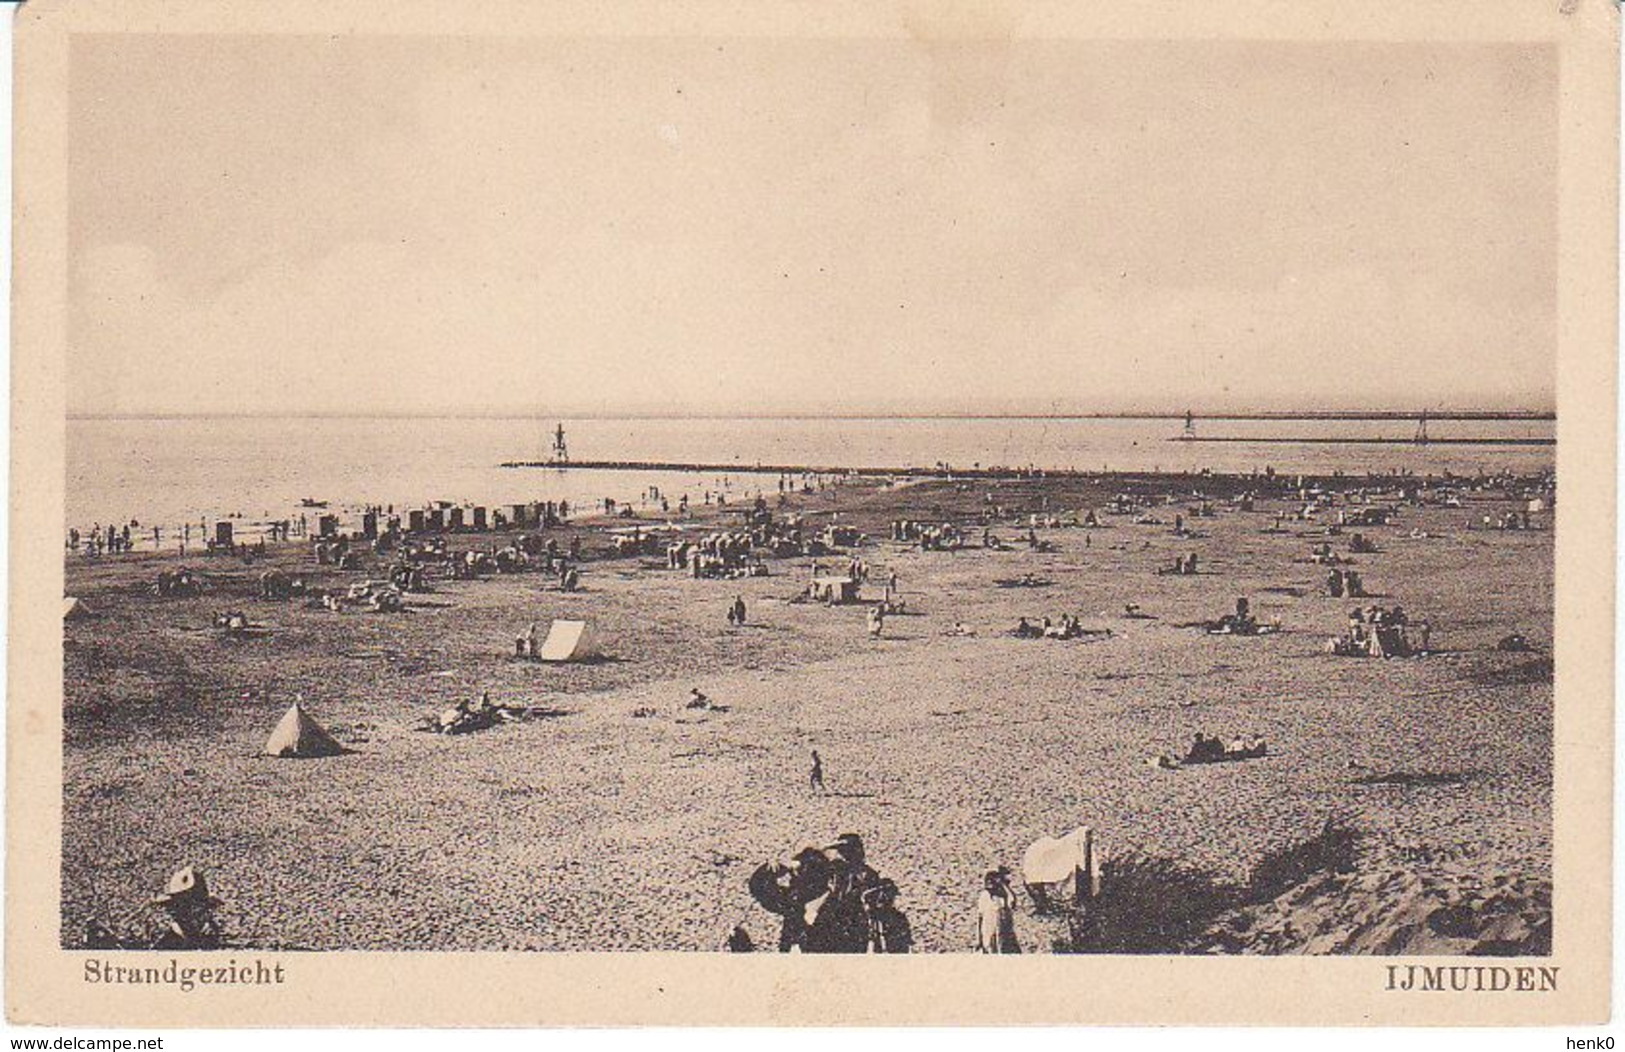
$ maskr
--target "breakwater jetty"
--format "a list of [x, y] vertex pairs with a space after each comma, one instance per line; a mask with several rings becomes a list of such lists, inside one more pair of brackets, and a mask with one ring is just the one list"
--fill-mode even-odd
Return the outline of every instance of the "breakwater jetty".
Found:
[[1520, 437], [1508, 436], [1486, 437], [1434, 437], [1421, 440], [1402, 437], [1278, 436], [1215, 436], [1186, 434], [1172, 437], [1168, 441], [1186, 443], [1300, 444], [1327, 445], [1413, 445], [1418, 446], [1441, 445], [1466, 446], [1556, 446], [1556, 439], [1551, 437]]
[[1043, 475], [1065, 475], [1074, 473], [1067, 470], [1047, 470], [995, 467], [988, 468], [934, 467], [919, 466], [907, 467], [782, 465], [740, 462], [720, 463], [600, 460], [531, 460], [527, 461], [503, 461], [501, 468], [534, 468], [565, 470], [591, 470], [717, 474], [824, 475], [868, 477], [949, 477], [1016, 478]]

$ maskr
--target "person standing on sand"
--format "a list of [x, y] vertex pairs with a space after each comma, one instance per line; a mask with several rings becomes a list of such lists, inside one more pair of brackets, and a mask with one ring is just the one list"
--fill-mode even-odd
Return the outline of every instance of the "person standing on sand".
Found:
[[810, 789], [819, 793], [826, 792], [822, 762], [818, 752], [815, 748], [811, 753], [812, 763], [809, 782]]
[[913, 945], [912, 930], [906, 916], [895, 904], [899, 893], [896, 883], [889, 879], [880, 879], [875, 887], [864, 893], [864, 902], [869, 931], [868, 953], [910, 953]]
[[1009, 871], [1003, 867], [985, 874], [984, 887], [978, 897], [978, 948], [980, 952], [990, 954], [1017, 954], [1021, 952], [1014, 928], [1014, 894], [1009, 882]]

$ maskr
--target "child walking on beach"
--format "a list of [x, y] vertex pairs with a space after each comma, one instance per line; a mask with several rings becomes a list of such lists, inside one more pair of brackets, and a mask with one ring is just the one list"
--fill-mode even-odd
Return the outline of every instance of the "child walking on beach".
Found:
[[815, 748], [812, 752], [812, 766], [810, 774], [810, 789], [819, 793], [825, 792], [825, 787], [821, 757]]

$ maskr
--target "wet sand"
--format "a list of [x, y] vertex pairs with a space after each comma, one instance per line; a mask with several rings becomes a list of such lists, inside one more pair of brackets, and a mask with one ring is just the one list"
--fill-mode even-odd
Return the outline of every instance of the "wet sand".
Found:
[[[1548, 648], [1552, 629], [1552, 532], [1468, 531], [1467, 522], [1513, 505], [1489, 499], [1460, 508], [1406, 508], [1393, 526], [1361, 529], [1383, 550], [1354, 558], [1369, 590], [1432, 622], [1435, 656], [1386, 662], [1324, 654], [1354, 601], [1324, 596], [1325, 569], [1305, 561], [1315, 537], [1260, 533], [1287, 500], [1187, 521], [1201, 539], [1107, 515], [1102, 529], [1040, 529], [1057, 550], [922, 552], [882, 538], [888, 518], [974, 518], [991, 488], [1008, 511], [1097, 509], [1122, 480], [1042, 480], [851, 487], [794, 499], [790, 512], [840, 513], [869, 531], [870, 594], [895, 569], [908, 610], [871, 641], [861, 608], [786, 603], [805, 585], [811, 559], [769, 560], [773, 577], [698, 581], [649, 557], [588, 561], [577, 595], [536, 574], [437, 584], [398, 615], [328, 611], [252, 598], [261, 569], [301, 569], [316, 585], [343, 585], [367, 575], [317, 568], [307, 547], [290, 544], [258, 562], [190, 556], [213, 586], [199, 599], [158, 599], [149, 584], [176, 556], [69, 557], [68, 585], [98, 616], [66, 624], [63, 942], [74, 946], [87, 920], [118, 916], [188, 861], [206, 870], [234, 945], [310, 949], [715, 949], [736, 922], [769, 946], [777, 928], [744, 891], [749, 869], [806, 841], [860, 832], [875, 867], [897, 881], [921, 951], [969, 950], [981, 872], [1018, 861], [1031, 840], [1090, 824], [1112, 849], [1175, 858], [1241, 879], [1261, 857], [1348, 815], [1371, 865], [1550, 880], [1552, 688], [1540, 655], [1497, 652], [1495, 641], [1515, 631]], [[612, 661], [555, 667], [512, 660], [512, 636], [552, 617], [590, 617]], [[274, 760], [258, 751], [294, 694], [353, 754], [321, 760]], [[549, 714], [459, 738], [413, 731], [418, 718], [480, 692]], [[1195, 732], [1265, 736], [1269, 757], [1169, 772], [1146, 764], [1155, 753], [1181, 751]], [[1240, 595], [1284, 631], [1264, 638], [1213, 637], [1175, 624], [1225, 614]], [[1096, 641], [1020, 640], [1005, 634], [1018, 618], [1066, 613], [1114, 633]], [[264, 639], [224, 641], [211, 626], [215, 611], [242, 607], [271, 630]], [[1028, 948], [1046, 949], [1055, 927], [1024, 912], [1017, 920]], [[1155, 571], [1190, 550], [1200, 554], [1202, 575], [1158, 576]], [[829, 793], [807, 788], [811, 748], [824, 757]], [[745, 597], [750, 624], [730, 629], [723, 614], [734, 595]], [[696, 685], [727, 711], [684, 709]], [[997, 587], [1028, 572], [1053, 582], [1042, 588]], [[1124, 619], [1130, 601], [1153, 619]], [[1189, 486], [1137, 479], [1143, 489]], [[603, 538], [584, 525], [590, 552]]]

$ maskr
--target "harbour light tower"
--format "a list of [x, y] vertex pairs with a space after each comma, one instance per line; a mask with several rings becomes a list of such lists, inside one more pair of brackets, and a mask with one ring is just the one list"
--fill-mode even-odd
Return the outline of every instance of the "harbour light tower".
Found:
[[557, 426], [553, 439], [552, 456], [555, 461], [566, 463], [569, 459], [566, 442], [566, 435], [561, 421]]

